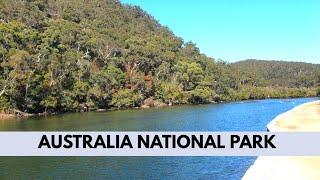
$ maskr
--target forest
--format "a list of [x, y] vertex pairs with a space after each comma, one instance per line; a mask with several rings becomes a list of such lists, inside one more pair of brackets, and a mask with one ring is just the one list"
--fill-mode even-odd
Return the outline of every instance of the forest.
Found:
[[101, 109], [164, 106], [170, 104], [198, 104], [253, 99], [296, 97], [308, 97], [320, 95], [320, 65], [277, 61], [264, 61], [248, 60], [235, 63], [215, 59], [202, 54], [197, 46], [191, 42], [184, 42], [182, 38], [175, 36], [169, 28], [161, 25], [157, 20], [139, 7], [123, 4], [116, 0], [30, 0], [26, 1], [18, 0], [0, 0], [0, 112], [13, 113], [55, 113], [79, 111], [85, 106], [92, 110]]
[[301, 87], [301, 88], [305, 87], [309, 88], [310, 87], [315, 87], [319, 84], [320, 68], [320, 64], [314, 64], [298, 62], [273, 61], [257, 60], [246, 60], [234, 63], [233, 62], [233, 66], [240, 71], [244, 71], [251, 75], [256, 80], [258, 86], [276, 86], [297, 87]]

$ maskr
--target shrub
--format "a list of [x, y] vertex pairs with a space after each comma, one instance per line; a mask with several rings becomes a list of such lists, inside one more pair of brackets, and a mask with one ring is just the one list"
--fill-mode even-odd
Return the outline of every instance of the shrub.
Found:
[[129, 89], [121, 89], [113, 95], [112, 104], [117, 107], [119, 108], [123, 108], [134, 107], [138, 105], [140, 100], [140, 98], [138, 94], [133, 90]]
[[320, 87], [318, 87], [316, 91], [316, 96], [320, 96]]
[[206, 103], [210, 102], [210, 101], [212, 97], [212, 90], [208, 87], [198, 86], [193, 90], [191, 92], [191, 99], [190, 97], [189, 101], [194, 104], [199, 104]]
[[4, 112], [10, 109], [10, 104], [5, 96], [1, 96], [0, 99], [0, 112]]
[[182, 88], [176, 84], [169, 82], [163, 82], [158, 85], [156, 96], [157, 99], [161, 99], [164, 102], [169, 102], [170, 100], [174, 103], [184, 103], [183, 98], [184, 97]]

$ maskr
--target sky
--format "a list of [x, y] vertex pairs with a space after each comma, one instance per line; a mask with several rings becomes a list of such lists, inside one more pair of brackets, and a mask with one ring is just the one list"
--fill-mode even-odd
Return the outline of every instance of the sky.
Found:
[[202, 53], [217, 59], [222, 59], [231, 62], [247, 59], [256, 59], [275, 60], [298, 61], [314, 63], [320, 64], [320, 0], [121, 0], [121, 2], [133, 5], [137, 5], [150, 14], [163, 25], [167, 26], [178, 36], [184, 39], [185, 42], [190, 41], [196, 43]]

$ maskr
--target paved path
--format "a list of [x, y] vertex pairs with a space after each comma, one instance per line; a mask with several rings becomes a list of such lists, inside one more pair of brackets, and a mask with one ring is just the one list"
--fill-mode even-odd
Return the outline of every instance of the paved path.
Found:
[[[285, 179], [296, 180], [320, 180], [320, 157], [258, 157], [254, 164], [247, 171], [242, 180], [281, 180]], [[272, 132], [295, 131], [320, 131], [320, 101], [314, 101], [316, 102], [307, 103], [300, 105], [289, 111], [280, 115], [268, 124], [267, 128]]]

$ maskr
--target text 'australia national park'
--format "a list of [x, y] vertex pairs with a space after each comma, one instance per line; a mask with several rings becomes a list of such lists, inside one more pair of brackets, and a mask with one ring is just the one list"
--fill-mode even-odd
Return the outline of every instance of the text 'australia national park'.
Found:
[[80, 134], [48, 135], [44, 134], [39, 140], [38, 149], [64, 148], [66, 149], [77, 148], [75, 149], [106, 148], [110, 149], [119, 148], [162, 148], [183, 148], [181, 149], [190, 148], [218, 148], [222, 149], [226, 148], [250, 148], [248, 149], [277, 148], [273, 142], [275, 135], [269, 134], [271, 135], [240, 135], [232, 134], [227, 137], [229, 138], [222, 138], [221, 135], [187, 135], [183, 134], [177, 135], [172, 134], [150, 135], [138, 135], [134, 136], [130, 135], [104, 135], [100, 134], [98, 135]]

